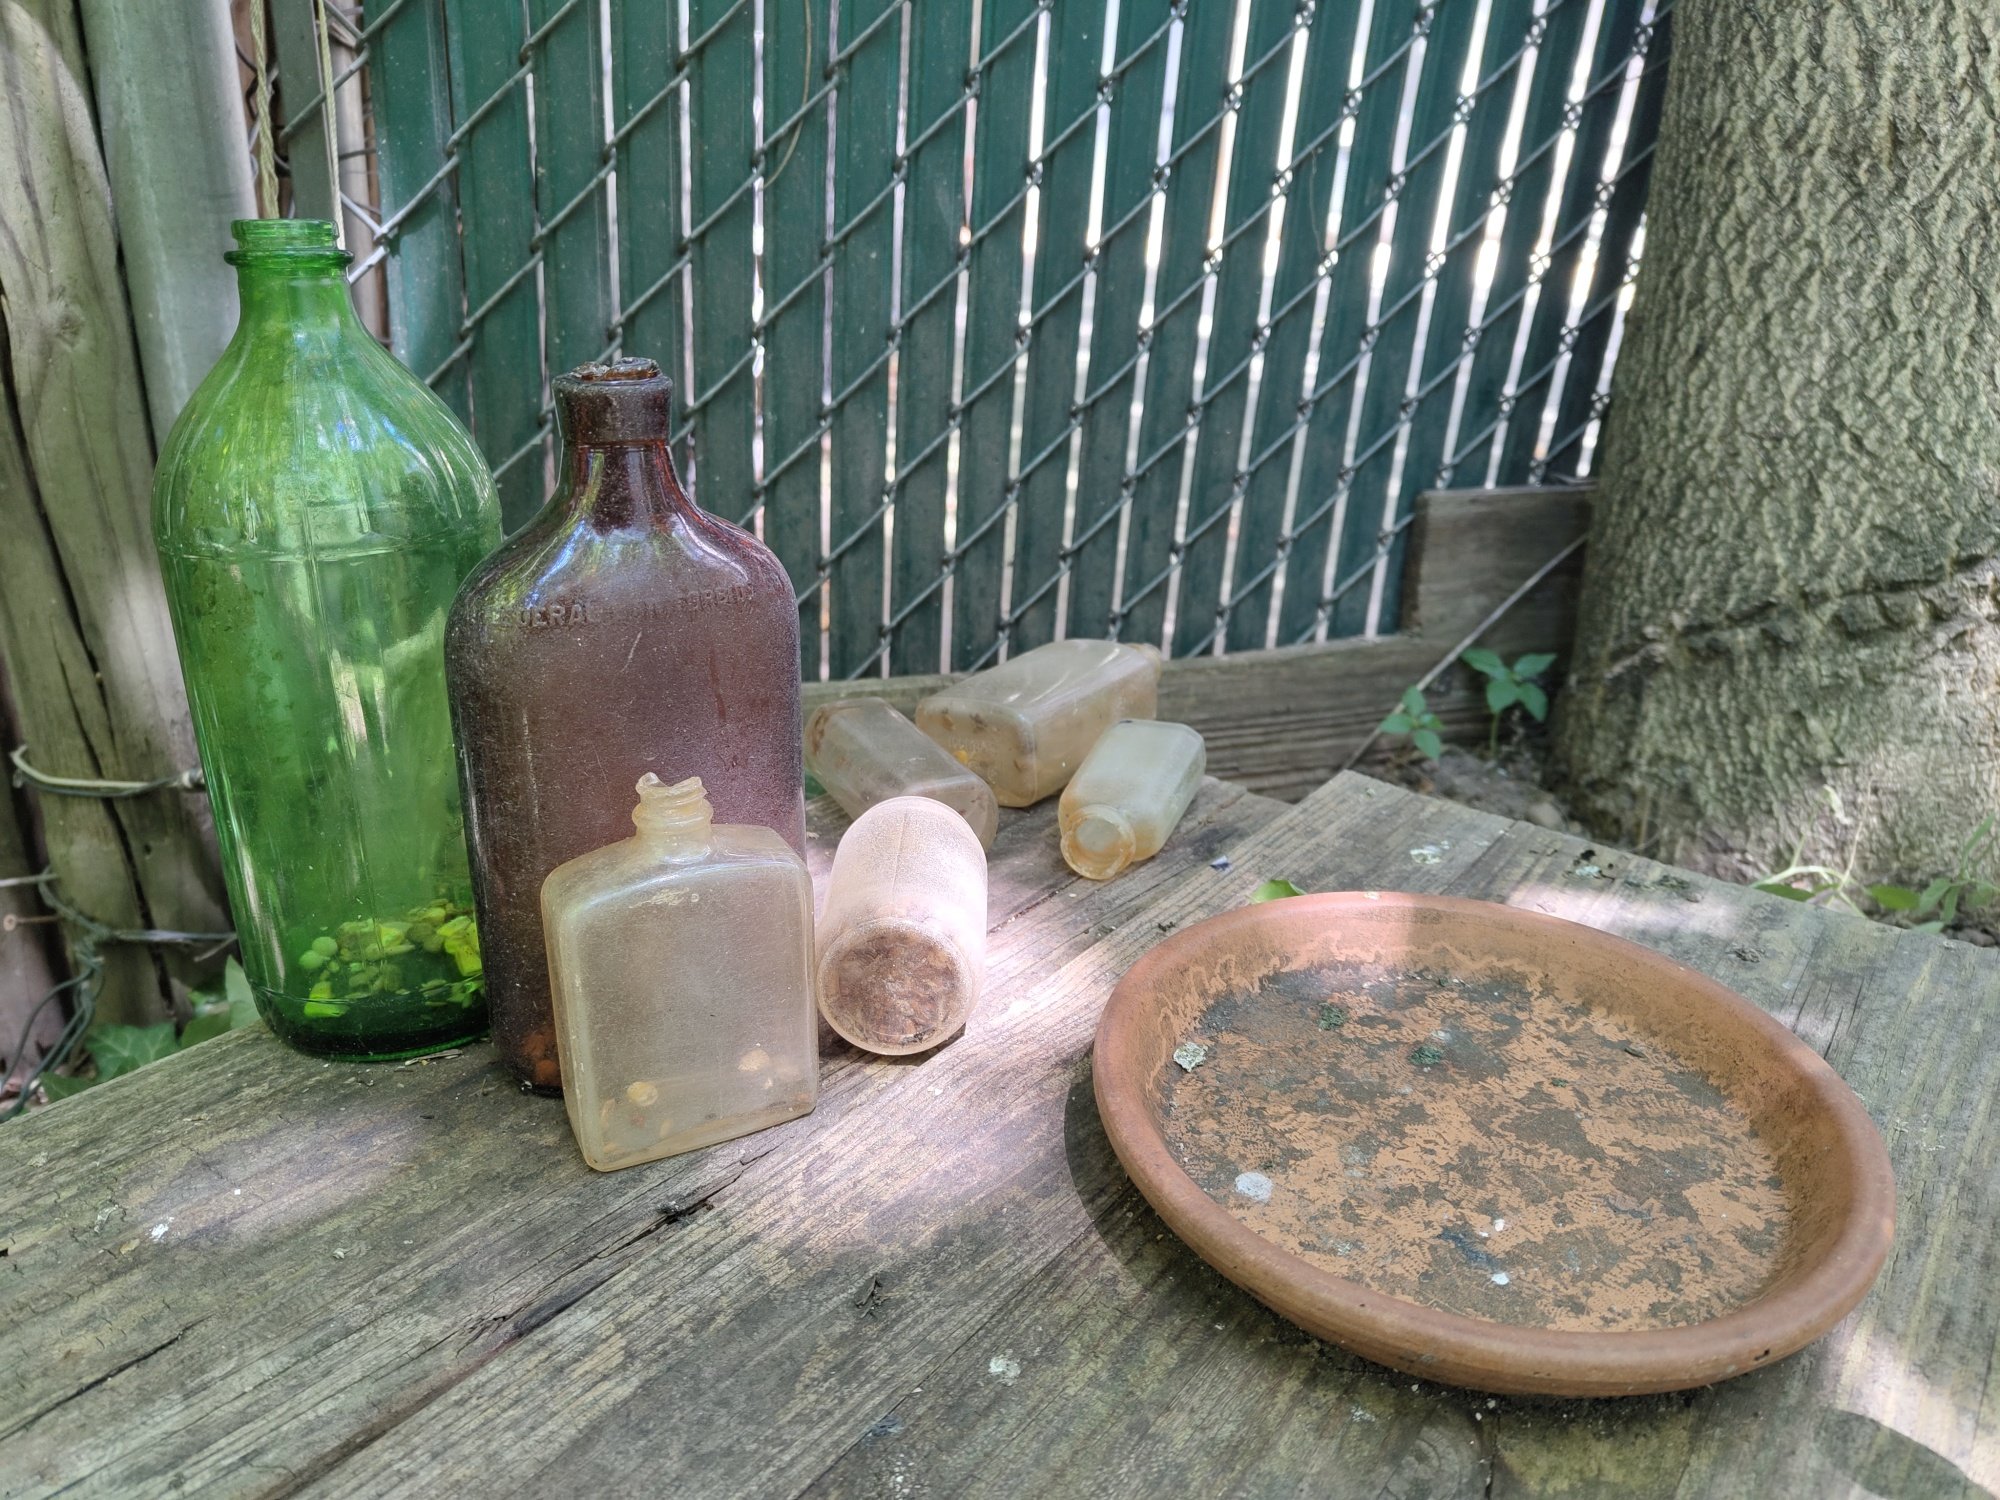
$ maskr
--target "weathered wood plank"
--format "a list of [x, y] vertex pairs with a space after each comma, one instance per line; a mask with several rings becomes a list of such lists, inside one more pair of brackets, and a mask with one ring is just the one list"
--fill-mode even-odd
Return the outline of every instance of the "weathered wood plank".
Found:
[[[6, 0], [0, 7], [0, 162], [0, 296], [11, 405], [0, 417], [0, 649], [33, 763], [51, 774], [149, 781], [193, 766], [197, 759], [149, 529], [152, 448], [104, 170], [94, 132], [76, 14], [63, 0]], [[228, 927], [203, 800], [173, 793], [112, 804], [48, 797], [41, 806], [50, 858], [70, 900], [114, 925], [216, 930]], [[150, 1020], [167, 1014], [160, 970], [143, 950], [113, 954], [100, 1009], [114, 1020]]]
[[[1572, 488], [1437, 492], [1418, 497], [1402, 634], [1169, 661], [1162, 676], [1159, 714], [1195, 726], [1207, 739], [1210, 773], [1266, 795], [1295, 800], [1324, 782], [1374, 730], [1402, 693], [1541, 566], [1583, 536], [1588, 524], [1588, 492]], [[1573, 636], [1581, 553], [1577, 552], [1493, 627], [1483, 644], [1510, 657], [1532, 651], [1568, 652]], [[1464, 670], [1447, 674], [1427, 696], [1453, 741], [1484, 743], [1488, 724], [1481, 682]], [[940, 675], [805, 684], [806, 707], [860, 693], [879, 694], [909, 713], [920, 698], [952, 679]]]
[[[776, 1132], [611, 1177], [589, 1173], [576, 1155], [559, 1105], [518, 1095], [482, 1046], [441, 1061], [396, 1069], [330, 1065], [286, 1052], [261, 1031], [226, 1037], [44, 1111], [0, 1134], [0, 1326], [42, 1357], [0, 1367], [0, 1494], [43, 1494], [69, 1482], [118, 1493], [145, 1493], [172, 1478], [217, 1494], [281, 1493], [385, 1432], [610, 1276], [634, 1270], [646, 1244], [717, 1224], [733, 1242], [756, 1226], [716, 1212], [665, 1213], [735, 1179], [796, 1226], [815, 1217], [798, 1198], [827, 1189], [751, 1185], [808, 1140], [870, 1141], [892, 1095], [951, 1109], [910, 1060], [864, 1060], [844, 1047], [829, 1057], [819, 1111]], [[1027, 982], [1206, 860], [1280, 806], [1211, 781], [1168, 850], [1125, 880], [1094, 886], [1069, 875], [1053, 845], [1053, 803], [1005, 818], [991, 858], [989, 990], [966, 1038], [937, 1056], [991, 1054], [985, 1033], [1023, 1024], [1011, 1009]], [[813, 806], [811, 861], [822, 878], [842, 819], [827, 800]], [[851, 1163], [827, 1181], [879, 1186], [893, 1177]], [[691, 1244], [688, 1274], [717, 1253], [707, 1239]], [[744, 1314], [772, 1315], [750, 1296]], [[850, 1193], [844, 1217], [866, 1203]]]
[[[1290, 817], [1250, 842], [1231, 877], [1242, 886], [1278, 874], [1319, 890], [1381, 883], [1508, 901], [1622, 933], [1723, 979], [1794, 1027], [1857, 1087], [1888, 1138], [1903, 1199], [1896, 1253], [1873, 1295], [1828, 1338], [1770, 1370], [1698, 1392], [1614, 1401], [1493, 1400], [1396, 1376], [1308, 1338], [1211, 1272], [1167, 1232], [1117, 1166], [1090, 1102], [1087, 1065], [1079, 1063], [1064, 1127], [1069, 1159], [1091, 1223], [1049, 1268], [1020, 1288], [966, 1344], [909, 1378], [913, 1393], [882, 1411], [815, 1487], [814, 1494], [929, 1493], [1157, 1493], [1163, 1476], [1184, 1493], [1707, 1496], [1976, 1494], [2000, 1480], [2000, 1396], [1988, 1378], [2000, 1323], [1990, 1288], [2000, 1284], [2000, 1255], [1987, 1228], [2000, 1195], [1993, 1099], [2000, 1076], [2000, 965], [1991, 954], [1679, 875], [1649, 861], [1587, 851], [1583, 842], [1370, 785], [1377, 820], [1351, 844], [1336, 827], [1312, 846], [1292, 845]], [[1417, 865], [1407, 849], [1440, 848], [1438, 865]], [[1017, 1362], [1019, 1375], [994, 1377], [992, 1359]]]
[[[1048, 842], [1048, 806], [1006, 820], [995, 853], [993, 990], [963, 1040], [915, 1064], [835, 1060], [820, 1112], [769, 1135], [606, 1179], [580, 1169], [555, 1109], [511, 1093], [477, 1053], [412, 1069], [339, 1068], [285, 1055], [263, 1037], [228, 1039], [50, 1110], [0, 1137], [0, 1223], [10, 1224], [0, 1318], [46, 1360], [0, 1369], [0, 1489], [36, 1495], [63, 1483], [142, 1494], [176, 1479], [223, 1493], [395, 1494], [547, 1487], [618, 1494], [672, 1472], [678, 1494], [897, 1493], [1949, 1494], [1998, 1479], [1991, 1383], [2000, 1252], [1984, 1229], [2000, 1206], [1991, 1100], [2000, 1090], [2000, 958], [1675, 874], [1530, 828], [1347, 776], [1258, 828], [1269, 805], [1211, 784], [1193, 822], [1160, 859], [1105, 887], [1063, 881]], [[1498, 1401], [1413, 1383], [1306, 1339], [1212, 1276], [1153, 1220], [1112, 1162], [1089, 1101], [1086, 1049], [1108, 986], [1161, 929], [1230, 906], [1274, 874], [1314, 887], [1398, 886], [1501, 898], [1627, 933], [1720, 976], [1792, 1024], [1851, 1078], [1886, 1129], [1905, 1199], [1897, 1252], [1871, 1299], [1825, 1342], [1767, 1371], [1694, 1395], [1592, 1403]]]

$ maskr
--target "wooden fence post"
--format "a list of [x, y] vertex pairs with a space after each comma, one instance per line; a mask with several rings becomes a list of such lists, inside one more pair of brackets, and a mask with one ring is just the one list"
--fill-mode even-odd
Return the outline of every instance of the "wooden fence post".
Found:
[[[121, 283], [108, 185], [96, 135], [75, 0], [0, 0], [0, 219], [0, 274], [7, 395], [0, 421], [0, 655], [14, 692], [21, 733], [38, 768], [68, 776], [150, 780], [194, 765], [195, 750], [148, 522], [152, 450], [126, 291]], [[61, 796], [39, 799], [50, 859], [69, 901], [109, 924], [204, 930], [228, 926], [202, 798], [164, 792], [115, 803]], [[125, 946], [111, 951], [100, 1009], [110, 1020], [144, 1020], [167, 1014], [167, 977], [184, 959]]]

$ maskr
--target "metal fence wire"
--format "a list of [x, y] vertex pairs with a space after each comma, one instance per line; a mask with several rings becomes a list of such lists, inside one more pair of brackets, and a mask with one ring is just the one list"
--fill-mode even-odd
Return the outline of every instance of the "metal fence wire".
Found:
[[1588, 474], [1644, 233], [1644, 200], [1664, 81], [1670, 4], [1642, 0], [403, 0], [272, 0], [294, 211], [341, 215], [359, 282], [384, 287], [391, 344], [470, 424], [495, 468], [510, 525], [540, 505], [553, 478], [549, 374], [615, 353], [651, 355], [677, 376], [681, 457], [703, 506], [754, 528], [786, 563], [799, 596], [807, 678], [967, 669], [1063, 635], [1114, 635], [1189, 656], [1394, 629], [1401, 544], [1415, 492], [1440, 485], [1554, 482]]

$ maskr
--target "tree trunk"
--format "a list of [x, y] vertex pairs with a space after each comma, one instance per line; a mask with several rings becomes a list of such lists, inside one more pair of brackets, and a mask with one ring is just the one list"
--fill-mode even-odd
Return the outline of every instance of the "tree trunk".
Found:
[[[2000, 16], [1990, 0], [1817, 0], [1789, 5], [1691, 0], [1680, 7], [1644, 256], [1607, 436], [1572, 674], [1558, 741], [1576, 803], [1596, 824], [1676, 858], [1739, 876], [1786, 862], [1793, 839], [1868, 874], [1947, 874], [1964, 839], [2000, 801], [2000, 286]], [[1828, 815], [1827, 787], [1840, 794], [1849, 824]]]

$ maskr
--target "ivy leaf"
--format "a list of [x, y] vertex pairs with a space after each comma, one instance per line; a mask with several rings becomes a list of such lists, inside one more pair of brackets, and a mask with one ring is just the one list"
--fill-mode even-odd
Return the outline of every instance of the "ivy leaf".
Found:
[[1950, 879], [1941, 877], [1926, 887], [1915, 910], [1921, 913], [1927, 913], [1936, 909], [1938, 905], [1952, 885]]
[[1890, 884], [1868, 886], [1868, 894], [1875, 903], [1886, 911], [1913, 911], [1919, 906], [1919, 894], [1906, 887]]
[[142, 1027], [111, 1024], [99, 1026], [89, 1033], [88, 1042], [89, 1052], [96, 1063], [99, 1081], [108, 1080], [169, 1056], [177, 1050], [178, 1045], [173, 1022], [164, 1022]]
[[1424, 758], [1434, 761], [1439, 759], [1443, 748], [1441, 740], [1436, 731], [1421, 727], [1413, 732], [1411, 738], [1415, 747]]
[[1253, 891], [1249, 898], [1250, 902], [1256, 903], [1299, 896], [1307, 894], [1290, 881], [1282, 879], [1272, 879], [1264, 882]]
[[1485, 700], [1490, 712], [1497, 715], [1521, 700], [1522, 685], [1505, 678], [1496, 678], [1487, 682], [1485, 689]]
[[65, 1076], [56, 1074], [44, 1074], [40, 1081], [40, 1085], [48, 1099], [53, 1102], [69, 1097], [93, 1086], [97, 1079]]
[[1413, 722], [1409, 715], [1399, 710], [1385, 718], [1377, 732], [1388, 734], [1406, 734], [1413, 728]]
[[1519, 698], [1521, 703], [1538, 723], [1546, 720], [1549, 705], [1545, 690], [1534, 682], [1523, 682], [1518, 685]]
[[1512, 670], [1515, 676], [1525, 679], [1533, 678], [1548, 670], [1554, 663], [1557, 658], [1557, 653], [1531, 653], [1518, 658]]
[[211, 1010], [197, 1015], [181, 1030], [179, 1045], [182, 1050], [226, 1033], [231, 1027], [231, 1018], [227, 1010]]
[[1504, 679], [1508, 674], [1506, 666], [1497, 653], [1485, 648], [1474, 648], [1463, 652], [1459, 660], [1474, 670], [1494, 679]]
[[1414, 684], [1406, 689], [1400, 700], [1404, 711], [1414, 719], [1420, 719], [1427, 714], [1427, 708], [1422, 690]]
[[1807, 902], [1814, 893], [1785, 883], [1775, 882], [1764, 882], [1756, 885], [1754, 889], [1778, 896], [1791, 901], [1800, 902]]
[[251, 986], [239, 962], [233, 956], [225, 962], [224, 987], [228, 1002], [228, 1029], [235, 1029], [257, 1024], [260, 1019]]

